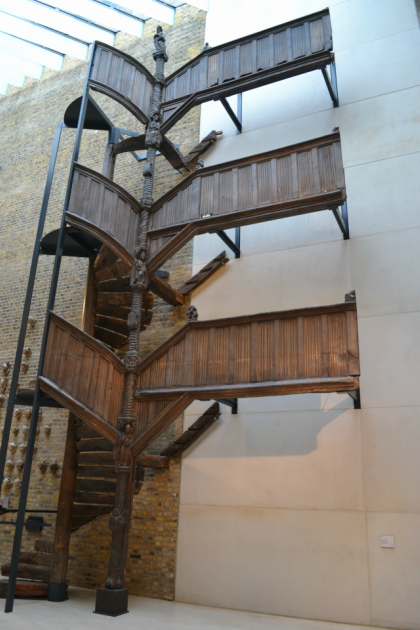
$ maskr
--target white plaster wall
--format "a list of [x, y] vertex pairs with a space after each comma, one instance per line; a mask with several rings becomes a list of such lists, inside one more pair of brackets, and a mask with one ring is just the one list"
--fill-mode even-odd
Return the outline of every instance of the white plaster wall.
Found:
[[[334, 109], [319, 71], [246, 93], [243, 98], [243, 133], [239, 136], [219, 102], [202, 106], [201, 135], [212, 129], [224, 130], [223, 136], [204, 157], [206, 166], [315, 138], [340, 127], [346, 181], [351, 239], [344, 241], [330, 211], [246, 227], [241, 230], [241, 259], [233, 259], [194, 294], [193, 301], [203, 319], [342, 302], [347, 290], [356, 289], [360, 343], [362, 409], [356, 412], [346, 395], [310, 395], [239, 400], [239, 415], [231, 415], [228, 408], [208, 432], [185, 454], [182, 468], [176, 592], [177, 601], [301, 617], [420, 630], [420, 279], [420, 31], [413, 0], [329, 0], [341, 107]], [[206, 40], [213, 46], [325, 8], [326, 0], [210, 0]], [[226, 247], [214, 234], [194, 239], [194, 273]], [[209, 404], [196, 402], [186, 411], [185, 424], [187, 428]], [[380, 549], [380, 534], [395, 535], [395, 549]]]

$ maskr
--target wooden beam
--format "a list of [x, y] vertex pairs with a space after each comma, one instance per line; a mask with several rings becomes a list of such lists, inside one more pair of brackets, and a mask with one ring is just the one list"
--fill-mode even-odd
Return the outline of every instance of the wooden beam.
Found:
[[169, 467], [169, 459], [167, 456], [157, 455], [143, 454], [137, 457], [136, 462], [137, 466], [145, 468], [160, 469]]
[[214, 423], [220, 417], [220, 412], [219, 403], [216, 402], [190, 426], [188, 430], [183, 433], [174, 443], [161, 452], [161, 456], [170, 457], [178, 457], [203, 435]]
[[189, 295], [202, 284], [210, 278], [218, 269], [226, 264], [230, 260], [226, 255], [226, 251], [223, 251], [189, 280], [177, 290], [184, 296]]
[[157, 275], [153, 275], [150, 280], [150, 290], [166, 302], [176, 307], [184, 305], [184, 296], [170, 285], [169, 283], [159, 278]]

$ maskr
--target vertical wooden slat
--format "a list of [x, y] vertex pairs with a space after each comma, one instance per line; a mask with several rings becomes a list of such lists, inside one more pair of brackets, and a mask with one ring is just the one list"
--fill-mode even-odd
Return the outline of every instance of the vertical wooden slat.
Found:
[[330, 377], [330, 349], [329, 340], [328, 319], [328, 315], [323, 314], [321, 317], [322, 341], [322, 377]]
[[347, 350], [349, 357], [349, 376], [357, 376], [360, 374], [359, 357], [358, 332], [357, 329], [357, 316], [356, 311], [346, 311], [347, 344]]
[[306, 378], [305, 369], [304, 336], [304, 328], [303, 317], [298, 317], [297, 320], [297, 378]]
[[235, 359], [235, 353], [236, 331], [236, 326], [230, 326], [229, 329], [228, 354], [228, 359], [227, 382], [229, 384], [234, 383]]
[[250, 379], [252, 383], [258, 380], [258, 364], [257, 366], [258, 358], [258, 322], [252, 322], [251, 325], [251, 377]]
[[280, 380], [281, 376], [280, 367], [281, 354], [280, 353], [280, 322], [276, 319], [273, 323], [273, 375], [272, 377], [274, 381]]
[[209, 331], [208, 344], [208, 355], [207, 378], [207, 384], [211, 386], [214, 382], [213, 367], [213, 362], [214, 340], [214, 334], [215, 330], [214, 327], [210, 327]]

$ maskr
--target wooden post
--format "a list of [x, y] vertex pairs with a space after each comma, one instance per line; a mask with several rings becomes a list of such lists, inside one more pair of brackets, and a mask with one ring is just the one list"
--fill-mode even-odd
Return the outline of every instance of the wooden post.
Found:
[[[60, 490], [58, 503], [52, 566], [48, 594], [48, 601], [64, 601], [67, 597], [67, 588], [66, 579], [71, 531], [74, 500], [77, 478], [77, 451], [76, 442], [77, 438], [76, 425], [76, 416], [70, 412], [69, 416]], [[94, 270], [93, 261], [89, 260], [89, 264], [82, 320], [82, 329], [92, 336], [94, 329]]]
[[62, 477], [58, 505], [54, 544], [53, 559], [48, 595], [48, 601], [63, 601], [67, 598], [66, 593], [66, 578], [71, 530], [74, 499], [77, 477], [76, 418], [72, 412], [69, 416], [65, 451], [62, 472]]

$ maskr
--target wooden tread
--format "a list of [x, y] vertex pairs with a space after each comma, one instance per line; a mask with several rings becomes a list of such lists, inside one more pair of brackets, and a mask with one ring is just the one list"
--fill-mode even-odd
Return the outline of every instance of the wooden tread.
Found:
[[[16, 583], [15, 594], [15, 598], [47, 598], [48, 594], [48, 583], [28, 580], [20, 580], [18, 579]], [[0, 580], [0, 597], [6, 597], [7, 592], [8, 580], [6, 579]]]

